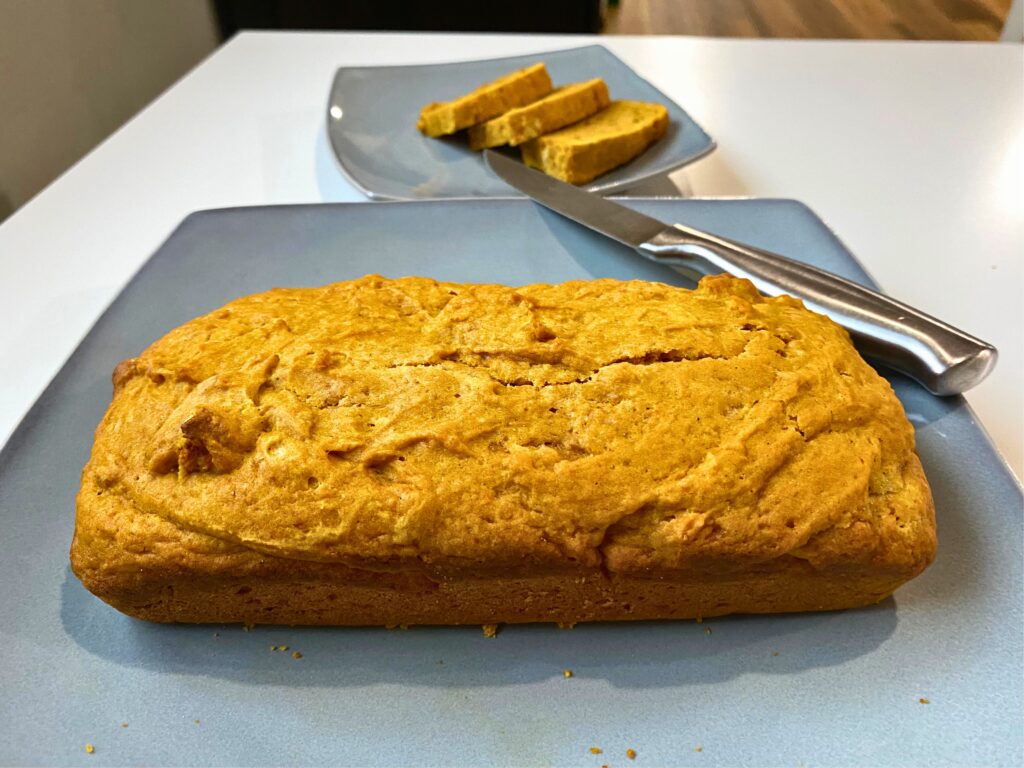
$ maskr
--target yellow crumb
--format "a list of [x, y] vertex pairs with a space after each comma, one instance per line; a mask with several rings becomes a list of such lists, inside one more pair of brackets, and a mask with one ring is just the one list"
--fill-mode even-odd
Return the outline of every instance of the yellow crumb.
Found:
[[573, 672], [572, 670], [567, 668], [563, 672], [564, 677], [567, 679], [572, 677], [573, 676]]
[[488, 638], [494, 638], [498, 634], [499, 628], [499, 624], [482, 624], [483, 635]]
[[699, 752], [698, 753], [702, 752], [702, 747], [703, 746], [699, 745], [695, 747], [695, 752]]
[[601, 768], [609, 768], [611, 767], [607, 764], [602, 764]]
[[696, 623], [701, 624], [703, 620], [701, 616], [699, 616], [695, 618]]
[[127, 722], [122, 722], [121, 725], [122, 728], [127, 728], [129, 725], [129, 723]]
[[303, 655], [302, 653], [298, 651], [294, 651], [292, 654], [292, 658], [295, 659], [300, 659], [304, 656]]
[[626, 754], [627, 758], [631, 760], [635, 760], [637, 754], [635, 750], [630, 748], [626, 750]]
[[194, 724], [200, 724], [201, 721], [199, 719], [195, 719], [193, 720]]
[[773, 651], [772, 654], [773, 657], [778, 657], [779, 655], [779, 651]]
[[704, 629], [705, 634], [709, 634], [708, 635], [712, 634], [712, 628], [709, 626], [705, 626]]
[[559, 629], [571, 630], [576, 626], [576, 622], [556, 622]]
[[254, 624], [250, 622], [247, 622], [243, 624], [243, 630], [247, 632], [251, 631], [253, 629], [254, 625]]
[[94, 754], [95, 750], [94, 746], [90, 743], [86, 743], [84, 748], [86, 753], [90, 754]]
[[603, 750], [598, 747], [594, 746], [589, 748], [590, 753], [595, 755], [600, 754], [602, 754]]
[[289, 646], [287, 645], [279, 645], [278, 650], [283, 652], [289, 650]]
[[923, 698], [919, 698], [919, 703], [922, 704], [930, 704], [930, 700], [927, 698], [921, 697]]

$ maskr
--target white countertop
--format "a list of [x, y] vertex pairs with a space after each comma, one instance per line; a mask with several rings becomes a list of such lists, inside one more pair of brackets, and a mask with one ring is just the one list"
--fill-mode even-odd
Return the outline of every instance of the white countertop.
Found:
[[1024, 311], [1024, 46], [1011, 44], [729, 40], [704, 38], [362, 34], [248, 33], [237, 36], [0, 226], [0, 445], [8, 436], [104, 308], [183, 217], [197, 209], [247, 205], [365, 200], [337, 170], [326, 141], [324, 108], [331, 79], [338, 65], [422, 63], [526, 53], [601, 42], [686, 108], [719, 143], [715, 154], [674, 175], [699, 196], [745, 195], [798, 198], [809, 205], [831, 226], [888, 292], [997, 345], [1002, 355], [996, 371], [967, 398], [1019, 479], [1024, 468]]

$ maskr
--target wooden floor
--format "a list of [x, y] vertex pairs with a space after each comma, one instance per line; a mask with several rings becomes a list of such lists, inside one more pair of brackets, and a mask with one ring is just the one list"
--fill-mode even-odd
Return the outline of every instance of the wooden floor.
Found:
[[675, 34], [705, 36], [788, 38], [950, 40], [992, 41], [998, 39], [1012, 0], [620, 0], [617, 4], [609, 3], [604, 31], [609, 34]]

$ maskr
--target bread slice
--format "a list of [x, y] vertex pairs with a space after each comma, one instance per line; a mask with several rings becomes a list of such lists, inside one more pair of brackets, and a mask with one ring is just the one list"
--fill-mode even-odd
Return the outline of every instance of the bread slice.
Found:
[[521, 145], [522, 158], [525, 163], [561, 180], [574, 184], [583, 184], [633, 159], [666, 133], [668, 125], [667, 109], [659, 104], [623, 100], [613, 102], [604, 110], [571, 126], [533, 139]]
[[560, 87], [538, 101], [512, 110], [481, 124], [469, 128], [468, 135], [470, 147], [477, 150], [506, 144], [516, 146], [528, 140], [575, 123], [607, 107], [610, 102], [607, 86], [601, 78]]
[[510, 110], [540, 99], [552, 90], [551, 79], [542, 61], [483, 85], [471, 92], [452, 101], [428, 104], [422, 110], [416, 127], [427, 136], [436, 137], [448, 135], [498, 116]]

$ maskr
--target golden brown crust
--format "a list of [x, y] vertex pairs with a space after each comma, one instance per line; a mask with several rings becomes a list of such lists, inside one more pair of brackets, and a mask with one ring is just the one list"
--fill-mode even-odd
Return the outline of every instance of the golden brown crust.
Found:
[[[372, 277], [317, 289], [282, 289], [244, 298], [173, 331], [115, 373], [115, 397], [100, 427], [79, 495], [72, 568], [90, 589], [125, 611], [157, 620], [260, 620], [228, 594], [245, 586], [273, 621], [327, 623], [414, 623], [449, 615], [453, 623], [558, 614], [558, 621], [641, 617], [626, 609], [644, 584], [675, 583], [656, 604], [666, 617], [722, 612], [840, 607], [879, 600], [928, 565], [936, 549], [931, 497], [913, 447], [913, 432], [889, 386], [855, 353], [844, 330], [790, 298], [764, 299], [747, 282], [723, 276], [705, 279], [693, 292], [658, 284], [606, 280], [513, 288]], [[597, 612], [540, 598], [579, 578]], [[281, 596], [301, 582], [311, 595], [364, 590], [306, 610]], [[434, 595], [412, 619], [391, 622], [392, 614], [422, 590]], [[531, 594], [539, 615], [496, 597], [511, 590]], [[768, 598], [784, 586], [793, 599]], [[367, 601], [367, 589], [391, 597]], [[760, 595], [760, 608], [742, 595]]]
[[524, 163], [568, 183], [584, 184], [633, 159], [666, 134], [669, 122], [667, 110], [663, 105], [630, 101], [613, 101], [607, 108], [573, 125], [528, 141], [520, 145]]
[[422, 108], [416, 128], [431, 138], [448, 135], [498, 116], [510, 110], [527, 104], [543, 97], [552, 90], [552, 84], [544, 63], [540, 62], [509, 74], [481, 86], [469, 93], [451, 101], [429, 104]]

